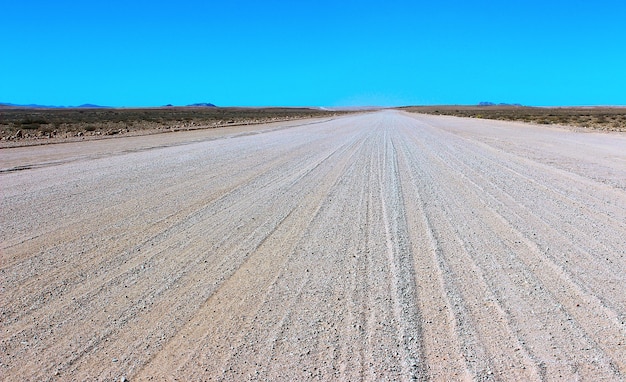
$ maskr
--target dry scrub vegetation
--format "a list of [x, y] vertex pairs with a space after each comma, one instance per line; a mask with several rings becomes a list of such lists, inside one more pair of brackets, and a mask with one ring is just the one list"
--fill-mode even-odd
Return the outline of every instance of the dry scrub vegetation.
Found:
[[513, 106], [412, 106], [401, 109], [411, 112], [439, 115], [449, 115], [463, 117], [516, 121], [540, 124], [550, 124], [581, 127], [590, 129], [610, 131], [626, 131], [626, 107], [570, 107], [548, 108]]
[[166, 107], [162, 108], [126, 109], [103, 108], [85, 109], [78, 108], [56, 109], [5, 108], [0, 110], [0, 138], [3, 146], [48, 143], [50, 139], [61, 140], [74, 140], [89, 137], [107, 136], [123, 134], [143, 134], [151, 132], [173, 131], [247, 124], [265, 123], [297, 119], [334, 116], [343, 112], [306, 108], [229, 108], [185, 107]]

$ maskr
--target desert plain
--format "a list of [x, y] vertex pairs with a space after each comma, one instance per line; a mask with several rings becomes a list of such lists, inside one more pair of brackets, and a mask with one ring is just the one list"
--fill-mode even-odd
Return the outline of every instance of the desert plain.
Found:
[[0, 374], [5, 381], [294, 380], [400, 380], [621, 381], [626, 377], [626, 136], [623, 132], [585, 131], [548, 125], [383, 110], [241, 126], [0, 149]]

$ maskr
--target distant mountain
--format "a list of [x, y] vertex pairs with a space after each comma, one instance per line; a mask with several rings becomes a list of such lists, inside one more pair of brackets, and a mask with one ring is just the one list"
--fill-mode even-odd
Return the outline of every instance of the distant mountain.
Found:
[[21, 105], [23, 104], [0, 103], [0, 107], [7, 108], [109, 108], [109, 106], [103, 106], [92, 104], [84, 104], [77, 106], [53, 106], [47, 105], [31, 104]]
[[217, 107], [217, 106], [211, 103], [193, 103], [195, 104], [186, 105], [189, 107]]
[[511, 106], [520, 107], [523, 105], [516, 103], [515, 104], [501, 103], [497, 104], [492, 102], [479, 102], [478, 106]]
[[75, 107], [78, 108], [111, 108], [108, 106], [103, 106], [92, 104], [82, 104], [82, 105]]
[[[93, 109], [98, 108], [112, 108], [109, 106], [105, 106], [93, 104], [82, 104], [78, 106], [56, 106], [33, 104], [20, 104], [4, 103], [0, 102], [0, 108], [47, 108], [51, 109], [62, 108], [82, 108], [86, 109], [89, 108]], [[218, 106], [211, 103], [195, 103], [186, 106], [189, 107], [208, 107], [213, 108]], [[162, 107], [173, 107], [172, 103]]]
[[8, 103], [0, 103], [0, 107], [7, 108], [57, 108], [54, 106], [50, 106], [34, 104], [30, 104], [24, 105]]

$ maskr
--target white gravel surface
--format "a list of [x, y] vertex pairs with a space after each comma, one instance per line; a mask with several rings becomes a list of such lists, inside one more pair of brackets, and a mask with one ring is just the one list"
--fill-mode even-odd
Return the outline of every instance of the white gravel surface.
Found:
[[626, 135], [622, 133], [586, 133], [514, 123], [382, 111], [321, 121], [307, 121], [0, 150], [0, 379], [9, 381], [82, 380], [349, 380], [625, 380], [626, 368]]

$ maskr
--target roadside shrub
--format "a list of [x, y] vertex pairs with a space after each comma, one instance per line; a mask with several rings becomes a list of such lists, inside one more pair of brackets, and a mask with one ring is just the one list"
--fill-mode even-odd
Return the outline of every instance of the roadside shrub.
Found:
[[25, 118], [25, 119], [18, 121], [14, 123], [17, 128], [20, 128], [28, 130], [35, 130], [40, 129], [41, 125], [45, 125], [49, 123], [46, 120], [40, 119]]

